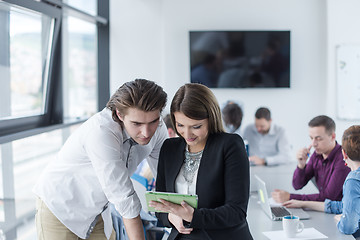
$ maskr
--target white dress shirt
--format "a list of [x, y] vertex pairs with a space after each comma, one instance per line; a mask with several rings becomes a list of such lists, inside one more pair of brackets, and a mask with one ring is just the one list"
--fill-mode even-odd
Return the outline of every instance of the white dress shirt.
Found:
[[273, 124], [272, 123], [268, 133], [263, 135], [258, 132], [254, 124], [249, 124], [245, 129], [243, 134], [243, 138], [248, 141], [249, 152], [249, 156], [257, 156], [265, 159], [267, 165], [272, 165], [285, 163], [290, 161], [290, 145], [286, 136], [285, 131], [282, 127]]
[[113, 120], [109, 109], [106, 108], [96, 114], [79, 127], [68, 139], [54, 160], [47, 166], [33, 189], [34, 193], [42, 199], [50, 210], [67, 228], [81, 238], [85, 239], [91, 234], [93, 226], [96, 222], [95, 218], [101, 214], [103, 218], [105, 235], [109, 238], [112, 231], [112, 222], [109, 208], [106, 208], [108, 202], [112, 202], [120, 215], [126, 218], [133, 218], [139, 215], [141, 208], [140, 201], [134, 190], [130, 177], [135, 172], [137, 165], [146, 158], [155, 177], [156, 175], [159, 152], [164, 140], [168, 137], [167, 128], [162, 120], [153, 137], [147, 145], [132, 145], [129, 156], [130, 143], [128, 134], [119, 124]]
[[184, 174], [184, 163], [176, 179], [175, 186], [175, 191], [176, 193], [187, 194], [191, 194], [195, 195], [196, 193], [196, 186], [198, 171], [198, 169], [196, 170], [194, 176], [193, 181], [192, 183], [188, 183], [185, 179]]

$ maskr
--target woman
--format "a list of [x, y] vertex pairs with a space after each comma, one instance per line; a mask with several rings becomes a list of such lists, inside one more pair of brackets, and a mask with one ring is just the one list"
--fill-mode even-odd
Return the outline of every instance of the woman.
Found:
[[360, 145], [360, 125], [355, 125], [345, 130], [342, 140], [342, 152], [345, 163], [351, 170], [344, 182], [343, 189], [343, 196], [342, 201], [332, 201], [326, 198], [325, 202], [303, 201], [291, 200], [284, 203], [283, 205], [287, 207], [304, 207], [313, 209], [319, 211], [323, 211], [327, 213], [331, 213], [340, 214], [335, 216], [335, 218], [338, 222], [337, 226], [340, 232], [347, 234], [351, 234], [358, 239], [360, 239], [360, 232], [359, 228], [360, 218]]
[[236, 133], [240, 135], [240, 128], [242, 121], [243, 116], [243, 112], [240, 106], [236, 103], [232, 101], [228, 101], [225, 106], [222, 110], [223, 119], [224, 121], [225, 127], [229, 133]]
[[160, 152], [157, 178], [156, 183], [156, 190], [164, 192], [175, 192], [185, 194], [198, 194], [198, 208], [194, 209], [184, 202], [180, 206], [161, 199], [161, 202], [151, 202], [151, 206], [168, 213], [157, 213], [157, 217], [161, 219], [164, 225], [173, 228], [168, 239], [240, 239], [252, 239], [246, 219], [246, 215], [249, 196], [249, 162], [245, 150], [244, 143], [239, 135], [225, 133], [222, 125], [221, 112], [216, 99], [210, 89], [200, 84], [185, 84], [176, 93], [172, 101], [170, 109], [172, 122], [179, 137], [165, 140]]

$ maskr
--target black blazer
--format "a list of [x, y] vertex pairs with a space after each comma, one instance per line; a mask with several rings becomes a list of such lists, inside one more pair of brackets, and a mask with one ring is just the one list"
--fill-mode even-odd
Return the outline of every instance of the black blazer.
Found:
[[[250, 181], [249, 172], [249, 161], [247, 156], [242, 138], [236, 134], [221, 133], [209, 135], [201, 160], [198, 172], [196, 187], [196, 193], [198, 196], [198, 207], [194, 212], [192, 222], [187, 226], [194, 229], [190, 235], [186, 235], [192, 239], [252, 239], [246, 219], [247, 208], [249, 196], [249, 185]], [[186, 143], [183, 138], [170, 138], [165, 141], [160, 152], [156, 184], [156, 191], [171, 192], [175, 192], [175, 182], [185, 158], [185, 151]], [[165, 226], [173, 228], [168, 239], [171, 240], [181, 236], [173, 225], [169, 222], [167, 213], [156, 213], [157, 216]]]

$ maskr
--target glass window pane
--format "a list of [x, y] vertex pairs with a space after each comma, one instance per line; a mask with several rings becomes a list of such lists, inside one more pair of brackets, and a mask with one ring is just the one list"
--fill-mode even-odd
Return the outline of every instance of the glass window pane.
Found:
[[[3, 191], [3, 165], [2, 151], [1, 144], [0, 146], [0, 171], [1, 169], [0, 174], [0, 198], [4, 198]], [[1, 220], [1, 215], [0, 217], [0, 222]]]
[[[50, 161], [54, 160], [58, 152], [70, 134], [74, 132], [81, 124], [77, 124], [69, 127], [17, 140], [10, 143], [2, 144], [0, 146], [0, 165], [1, 169], [0, 174], [0, 199], [4, 198], [4, 184], [12, 184], [13, 181], [15, 198], [8, 198], [4, 201], [0, 200], [0, 222], [9, 221], [23, 217], [34, 211], [35, 205], [35, 196], [32, 191], [32, 189], [42, 172]], [[14, 181], [7, 179], [3, 179], [3, 165], [10, 163], [13, 167], [13, 174], [9, 174], [13, 177]], [[7, 212], [7, 216], [5, 220], [5, 212]]]
[[67, 4], [82, 11], [86, 12], [92, 15], [97, 15], [97, 0], [65, 0], [67, 1], [63, 1]]
[[14, 175], [15, 194], [16, 206], [16, 216], [20, 217], [33, 209], [34, 206], [27, 204], [22, 204], [27, 200], [34, 199], [34, 194], [32, 193], [32, 189], [41, 173], [49, 162], [55, 158], [56, 154], [62, 145], [62, 137], [61, 130], [57, 130], [55, 131], [34, 136], [19, 140], [13, 142], [13, 153]]
[[95, 24], [86, 22], [82, 20], [68, 16], [63, 20], [63, 53], [64, 100], [64, 118], [88, 117], [97, 112], [97, 32], [97, 28]]
[[79, 125], [75, 125], [70, 127], [45, 133], [22, 139], [12, 142], [12, 145], [14, 172], [15, 202], [16, 206], [16, 217], [19, 218], [34, 209], [35, 200], [35, 195], [33, 194], [32, 189], [42, 172], [50, 161], [54, 160], [63, 143], [67, 138]]
[[53, 19], [43, 14], [14, 7], [4, 3], [0, 3], [0, 30], [4, 33], [0, 35], [0, 69], [1, 80], [0, 99], [2, 103], [0, 107], [0, 119], [10, 118], [14, 118], [44, 114], [45, 105], [44, 100], [46, 94], [48, 66], [47, 61], [52, 39], [53, 25]]

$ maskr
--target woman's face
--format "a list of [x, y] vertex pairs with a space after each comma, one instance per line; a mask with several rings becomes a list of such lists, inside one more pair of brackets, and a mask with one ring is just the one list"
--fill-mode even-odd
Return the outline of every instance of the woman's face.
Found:
[[198, 152], [204, 149], [208, 136], [208, 119], [199, 120], [195, 120], [187, 117], [181, 112], [176, 112], [174, 113], [176, 128], [178, 132], [185, 140], [189, 148], [190, 153], [191, 152]]

